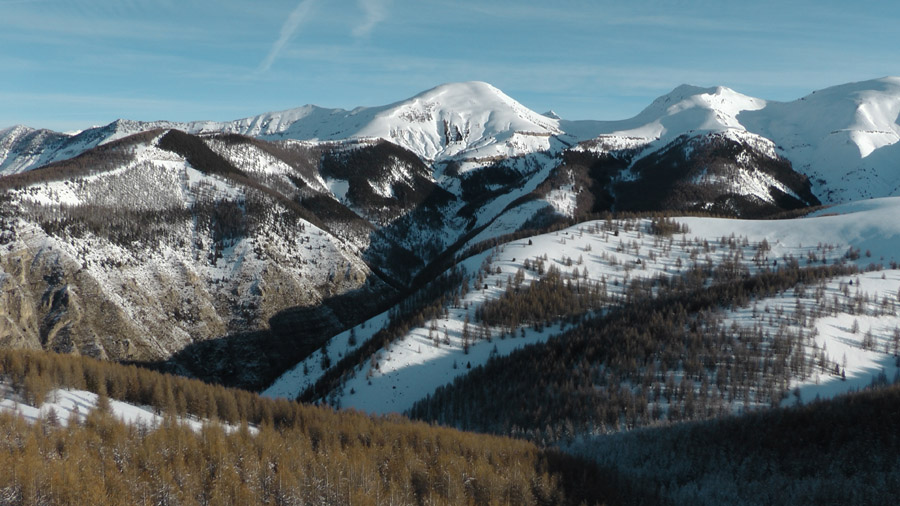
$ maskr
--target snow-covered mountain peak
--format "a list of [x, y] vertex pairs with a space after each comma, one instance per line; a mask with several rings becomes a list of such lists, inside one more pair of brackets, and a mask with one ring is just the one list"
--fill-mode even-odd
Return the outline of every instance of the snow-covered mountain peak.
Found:
[[155, 128], [155, 125], [163, 124], [163, 127], [169, 127], [173, 125], [168, 122], [143, 122], [120, 118], [107, 125], [93, 129], [87, 130], [81, 133], [90, 133], [95, 136], [102, 136], [102, 140], [97, 145], [106, 144], [113, 141], [124, 138], [137, 133]]
[[[689, 85], [680, 85], [668, 93], [659, 97], [633, 118], [617, 121], [560, 121], [562, 128], [580, 141], [601, 137], [607, 140], [602, 145], [634, 147], [638, 145], [659, 141], [664, 144], [682, 135], [693, 135], [746, 129], [737, 118], [742, 112], [764, 109], [768, 103], [764, 100], [748, 96], [722, 86], [706, 88]], [[614, 142], [621, 138], [623, 142]]]
[[670, 92], [656, 98], [647, 109], [660, 109], [679, 102], [689, 97], [709, 92], [715, 89], [701, 87], [687, 84], [682, 84], [677, 86]]
[[197, 122], [184, 125], [184, 129], [192, 133], [228, 132], [274, 140], [290, 139], [327, 141], [374, 138], [384, 139], [409, 149], [424, 159], [435, 161], [453, 158], [484, 158], [496, 156], [512, 156], [549, 148], [548, 136], [562, 133], [557, 120], [543, 116], [530, 110], [488, 83], [474, 81], [443, 84], [396, 103], [375, 107], [358, 107], [351, 110], [323, 108], [311, 105], [283, 111], [268, 113], [227, 123]]
[[720, 110], [724, 112], [735, 109], [751, 108], [756, 109], [764, 106], [765, 101], [744, 95], [730, 88], [722, 86], [708, 87], [707, 88], [684, 84], [675, 88], [670, 92], [657, 98], [636, 117], [642, 117], [648, 115], [656, 116], [675, 113], [689, 106]]
[[103, 144], [146, 130], [175, 128], [192, 134], [233, 133], [268, 140], [296, 140], [314, 142], [349, 141], [348, 146], [382, 139], [408, 149], [427, 162], [461, 161], [464, 170], [508, 157], [561, 149], [575, 141], [591, 141], [589, 149], [612, 150], [643, 148], [645, 155], [683, 135], [691, 137], [730, 132], [740, 136], [748, 133], [770, 140], [780, 155], [817, 184], [816, 194], [824, 201], [835, 202], [900, 193], [900, 174], [895, 170], [900, 153], [900, 77], [886, 77], [822, 89], [792, 102], [769, 102], [740, 93], [730, 88], [681, 85], [656, 99], [635, 117], [616, 121], [566, 121], [551, 113], [537, 114], [488, 83], [476, 81], [443, 84], [406, 99], [382, 106], [333, 109], [309, 105], [226, 122], [202, 121], [179, 123], [165, 121], [143, 122], [122, 119], [72, 135], [18, 126], [0, 130], [0, 174], [13, 174], [72, 157]]
[[726, 87], [701, 88], [687, 85], [682, 85], [656, 100], [631, 121], [635, 129], [650, 133], [650, 137], [674, 137], [693, 131], [723, 131], [729, 129], [745, 129], [736, 118], [742, 112], [748, 110], [758, 110], [766, 107], [766, 101], [744, 95]]
[[816, 91], [800, 99], [789, 102], [771, 102], [762, 110], [741, 112], [739, 119], [746, 128], [775, 142], [784, 156], [791, 160], [795, 168], [808, 175], [824, 187], [817, 192], [823, 201], [834, 202], [893, 195], [900, 191], [900, 175], [896, 170], [900, 149], [900, 126], [897, 119], [900, 114], [900, 77], [888, 77], [872, 80], [845, 84]]
[[49, 136], [56, 137], [70, 137], [72, 135], [60, 133], [45, 129], [37, 129], [22, 125], [16, 125], [6, 128], [0, 129], [0, 149], [8, 149], [17, 142], [37, 137], [40, 138], [45, 138]]
[[22, 125], [13, 125], [13, 126], [0, 129], [0, 139], [5, 138], [15, 137], [34, 130], [29, 127]]
[[16, 125], [14, 126], [0, 129], [0, 150], [9, 150], [17, 140], [33, 130], [22, 125]]
[[444, 101], [449, 105], [453, 103], [468, 102], [473, 104], [492, 97], [503, 97], [508, 100], [512, 100], [500, 90], [487, 82], [479, 81], [469, 81], [465, 82], [456, 82], [444, 83], [422, 92], [413, 97], [409, 100], [423, 99], [434, 100], [444, 96]]
[[549, 147], [548, 136], [562, 133], [557, 120], [535, 113], [490, 84], [478, 81], [443, 84], [403, 101], [385, 107], [378, 111], [369, 123], [362, 126], [354, 136], [361, 137], [379, 137], [395, 142], [430, 160], [454, 158], [480, 158], [500, 155], [513, 156]]
[[900, 110], [900, 78], [889, 77], [879, 79], [841, 85], [819, 90], [792, 102], [773, 102], [764, 110], [757, 113], [745, 113], [741, 119], [748, 128], [773, 139], [783, 137], [789, 142], [784, 148], [790, 150], [792, 145], [817, 143], [831, 135], [850, 135], [852, 142], [859, 150], [859, 156], [865, 157], [879, 147], [896, 142], [900, 131], [897, 121]]
[[11, 174], [25, 171], [55, 160], [49, 152], [58, 150], [71, 136], [63, 134], [44, 129], [34, 129], [20, 124], [0, 131], [0, 175]]

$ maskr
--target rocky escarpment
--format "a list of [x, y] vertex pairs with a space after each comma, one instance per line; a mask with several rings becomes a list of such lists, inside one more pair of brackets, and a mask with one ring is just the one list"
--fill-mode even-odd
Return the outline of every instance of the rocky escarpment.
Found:
[[19, 238], [1, 246], [6, 250], [0, 257], [0, 304], [5, 309], [0, 320], [0, 338], [5, 346], [49, 350], [65, 353], [78, 353], [101, 358], [150, 357], [156, 354], [152, 345], [141, 335], [144, 330], [129, 318], [123, 309], [107, 296], [93, 277], [59, 248], [54, 249], [51, 245], [35, 248], [26, 240]]

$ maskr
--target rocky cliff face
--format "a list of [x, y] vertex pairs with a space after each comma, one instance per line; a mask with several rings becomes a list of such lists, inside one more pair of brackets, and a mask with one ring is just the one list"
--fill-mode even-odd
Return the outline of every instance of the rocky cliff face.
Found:
[[136, 358], [153, 356], [145, 338], [141, 339], [139, 329], [116, 304], [112, 302], [93, 277], [59, 247], [55, 251], [51, 245], [36, 248], [34, 243], [21, 237], [28, 232], [2, 246], [6, 250], [0, 258], [0, 296], [4, 310], [0, 333], [8, 346], [50, 350], [65, 353], [74, 352], [102, 358]]
[[[69, 166], [59, 165], [27, 174], [29, 181], [9, 184], [0, 203], [0, 337], [5, 345], [83, 354], [113, 360], [162, 361], [195, 344], [247, 332], [270, 330], [270, 321], [288, 307], [317, 307], [348, 292], [361, 292], [378, 301], [393, 290], [372, 272], [354, 241], [343, 240], [327, 230], [327, 224], [285, 196], [241, 172], [228, 178], [193, 153], [187, 156], [156, 146], [163, 133], [119, 147], [113, 158], [105, 151], [102, 160], [84, 156]], [[331, 329], [345, 324], [332, 315]], [[363, 303], [357, 307], [363, 312], [374, 309]]]

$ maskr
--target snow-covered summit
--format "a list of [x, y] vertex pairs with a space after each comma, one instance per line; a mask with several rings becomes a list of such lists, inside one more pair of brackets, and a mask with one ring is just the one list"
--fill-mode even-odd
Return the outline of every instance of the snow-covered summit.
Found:
[[810, 177], [815, 182], [814, 191], [823, 202], [843, 202], [857, 199], [897, 195], [900, 190], [900, 173], [897, 169], [900, 158], [900, 125], [897, 121], [900, 114], [900, 76], [846, 84], [828, 88], [791, 102], [768, 101], [744, 95], [726, 87], [702, 88], [683, 84], [655, 100], [635, 117], [618, 121], [560, 121], [560, 127], [578, 140], [601, 139], [593, 144], [609, 150], [642, 145], [646, 148], [662, 147], [675, 138], [685, 135], [692, 137], [721, 132], [753, 137], [778, 147], [778, 154], [791, 161], [794, 169]]
[[718, 131], [735, 128], [744, 129], [736, 117], [744, 111], [763, 109], [766, 105], [766, 101], [748, 96], [722, 86], [704, 89], [682, 85], [655, 101], [637, 116], [638, 121], [645, 119], [652, 119], [652, 123], [660, 124], [665, 130], [662, 134], [679, 134], [687, 130], [701, 130]]
[[900, 110], [900, 77], [888, 77], [880, 79], [841, 85], [820, 90], [792, 102], [771, 102], [768, 107], [756, 114], [744, 114], [741, 119], [747, 128], [767, 137], [787, 141], [785, 149], [793, 149], [803, 144], [826, 140], [830, 136], [841, 136], [843, 140], [849, 139], [858, 151], [858, 156], [864, 158], [880, 147], [895, 143], [900, 137], [900, 126], [897, 121]]
[[207, 130], [223, 130], [270, 139], [331, 140], [378, 138], [387, 140], [409, 149], [424, 159], [434, 161], [456, 158], [476, 158], [496, 156], [511, 156], [548, 148], [548, 136], [562, 133], [556, 120], [543, 116], [528, 109], [491, 85], [483, 82], [465, 82], [440, 85], [406, 100], [379, 107], [361, 107], [349, 111], [341, 109], [326, 109], [310, 106], [238, 120], [221, 126], [193, 123], [189, 129], [197, 133]]
[[668, 141], [681, 135], [725, 131], [731, 129], [746, 130], [737, 118], [742, 112], [762, 109], [767, 105], [767, 101], [745, 95], [726, 87], [703, 88], [689, 85], [680, 85], [667, 94], [656, 99], [636, 116], [627, 120], [598, 122], [588, 121], [563, 122], [562, 127], [580, 139], [604, 136], [609, 136], [645, 139], [647, 143], [658, 140]]
[[360, 107], [350, 110], [325, 108], [309, 105], [287, 110], [267, 113], [227, 122], [199, 121], [184, 123], [164, 121], [143, 122], [120, 119], [108, 125], [86, 130], [76, 136], [93, 141], [76, 143], [86, 149], [144, 131], [161, 128], [176, 128], [193, 134], [216, 133], [232, 133], [272, 140], [287, 140], [337, 141], [358, 139], [384, 139], [411, 150], [425, 160], [438, 161], [453, 159], [477, 159], [519, 155], [550, 148], [549, 136], [562, 134], [558, 120], [533, 112], [487, 82], [463, 82], [440, 85], [408, 99], [384, 106]]
[[[382, 111], [367, 125], [360, 129], [357, 135], [387, 138], [423, 155], [427, 159], [438, 159], [459, 156], [475, 157], [519, 154], [544, 148], [550, 135], [562, 133], [556, 121], [531, 111], [496, 88], [482, 81], [441, 85]], [[517, 147], [513, 141], [517, 135], [522, 144]], [[523, 138], [531, 136], [542, 140], [530, 141]]]
[[897, 121], [900, 114], [900, 77], [886, 77], [880, 79], [846, 84], [820, 90], [792, 102], [770, 102], [765, 109], [744, 112], [739, 119], [747, 129], [772, 140], [783, 150], [782, 154], [793, 162], [795, 169], [808, 175], [822, 186], [818, 193], [823, 201], [838, 202], [866, 198], [896, 195], [900, 188], [900, 173], [897, 169], [900, 158], [900, 126]]
[[11, 127], [0, 130], [0, 175], [18, 173], [55, 161], [54, 154], [71, 136], [43, 129], [39, 130], [21, 125]]
[[233, 133], [269, 140], [299, 140], [316, 142], [386, 140], [413, 151], [424, 161], [490, 161], [563, 147], [577, 141], [601, 140], [592, 144], [606, 150], [643, 148], [645, 155], [681, 136], [693, 137], [726, 132], [778, 147], [777, 154], [789, 160], [795, 169], [814, 181], [813, 190], [824, 203], [900, 194], [900, 171], [896, 171], [899, 154], [900, 77], [887, 77], [826, 88], [791, 102], [774, 102], [748, 96], [726, 87], [679, 86], [655, 100], [633, 118], [613, 121], [573, 121], [560, 119], [553, 113], [537, 114], [488, 83], [478, 81], [443, 84], [404, 100], [383, 106], [331, 109], [311, 105], [225, 122], [201, 121], [185, 123], [120, 120], [73, 135], [16, 127], [0, 131], [0, 174], [20, 172], [77, 155], [93, 147], [139, 132], [159, 128], [177, 128], [193, 134]]

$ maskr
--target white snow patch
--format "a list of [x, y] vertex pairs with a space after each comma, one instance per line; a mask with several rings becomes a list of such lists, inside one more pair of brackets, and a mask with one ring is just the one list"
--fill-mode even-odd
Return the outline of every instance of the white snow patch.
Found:
[[[98, 395], [88, 391], [72, 389], [56, 389], [50, 392], [40, 408], [19, 401], [7, 382], [0, 382], [0, 390], [3, 398], [0, 402], [0, 410], [15, 413], [32, 423], [46, 420], [51, 411], [55, 411], [59, 424], [66, 427], [70, 421], [83, 422], [89, 413], [97, 407]], [[166, 418], [158, 414], [150, 406], [137, 406], [109, 398], [110, 413], [116, 418], [127, 424], [157, 427], [163, 424]], [[177, 417], [177, 422], [185, 425], [198, 432], [212, 422], [194, 417]], [[229, 432], [239, 429], [235, 426], [223, 424], [224, 428]], [[249, 427], [250, 431], [254, 433], [258, 430], [254, 427]]]
[[[491, 354], [504, 355], [525, 344], [541, 342], [561, 333], [560, 327], [553, 325], [540, 332], [526, 327], [524, 339], [519, 328], [513, 338], [499, 339], [500, 329], [491, 328], [491, 341], [475, 340], [467, 354], [463, 351], [462, 332], [466, 315], [472, 315], [479, 305], [502, 294], [504, 285], [523, 265], [525, 259], [535, 260], [546, 255], [548, 265], [555, 265], [568, 274], [575, 268], [588, 279], [605, 283], [608, 293], [622, 295], [628, 279], [679, 275], [697, 262], [715, 265], [736, 255], [749, 273], [786, 264], [792, 258], [805, 266], [812, 256], [829, 264], [841, 261], [850, 246], [870, 251], [861, 255], [857, 264], [888, 263], [900, 249], [900, 224], [889, 218], [900, 211], [900, 197], [831, 209], [846, 214], [780, 221], [762, 221], [702, 218], [677, 218], [691, 229], [689, 233], [663, 238], [646, 233], [650, 220], [642, 220], [629, 231], [623, 222], [610, 222], [614, 229], [604, 230], [605, 222], [587, 222], [556, 232], [514, 241], [464, 260], [460, 265], [471, 275], [489, 266], [491, 274], [484, 273], [483, 285], [471, 289], [458, 307], [448, 308], [448, 317], [435, 320], [436, 331], [431, 330], [432, 321], [410, 330], [408, 334], [377, 353], [373, 361], [355, 371], [342, 388], [327, 397], [328, 401], [343, 407], [352, 407], [375, 413], [402, 412], [443, 384], [485, 362]], [[321, 353], [317, 352], [278, 381], [266, 394], [292, 398], [321, 377]], [[333, 364], [347, 349], [342, 337], [327, 350]], [[764, 255], [755, 255], [764, 239], [770, 248]], [[872, 365], [860, 359], [853, 371], [865, 370]], [[369, 328], [380, 327], [386, 320], [382, 314]], [[526, 284], [539, 277], [534, 272], [526, 271]], [[436, 347], [429, 333], [441, 340]], [[722, 245], [722, 241], [734, 243], [734, 248]], [[470, 330], [475, 333], [477, 324], [470, 322]], [[442, 343], [445, 330], [450, 344]], [[862, 374], [860, 381], [871, 381]], [[892, 274], [889, 283], [900, 274]], [[491, 236], [489, 228], [482, 233]]]
[[349, 181], [338, 179], [325, 179], [325, 183], [330, 193], [339, 201], [343, 203], [347, 203], [347, 193], [349, 189]]
[[[819, 303], [815, 299], [816, 286], [807, 286], [802, 298], [793, 289], [776, 296], [754, 301], [750, 306], [726, 313], [726, 327], [733, 323], [746, 328], [757, 326], [772, 335], [784, 330], [803, 331], [807, 337], [803, 350], [807, 357], [821, 355], [823, 367], [816, 366], [803, 377], [793, 377], [789, 387], [795, 394], [784, 400], [784, 405], [811, 401], [816, 398], [831, 398], [837, 395], [865, 388], [880, 379], [892, 382], [898, 373], [898, 361], [895, 355], [894, 331], [900, 332], [900, 319], [898, 291], [900, 284], [900, 270], [884, 270], [831, 279], [826, 284]], [[800, 321], [810, 319], [812, 313], [836, 302], [839, 308], [836, 312], [817, 317], [814, 321], [814, 331], [802, 326]], [[868, 301], [859, 307], [857, 299], [863, 295]], [[803, 309], [803, 319], [798, 311], [798, 303]], [[872, 340], [867, 346], [867, 333]], [[855, 307], [854, 313], [849, 312], [850, 307]]]

